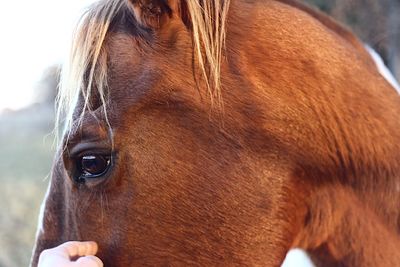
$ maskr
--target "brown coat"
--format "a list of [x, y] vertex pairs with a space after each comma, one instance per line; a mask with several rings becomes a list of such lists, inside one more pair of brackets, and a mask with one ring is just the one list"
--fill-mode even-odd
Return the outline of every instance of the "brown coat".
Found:
[[[400, 266], [399, 240], [400, 177], [400, 97], [381, 76], [360, 42], [348, 31], [325, 16], [292, 0], [231, 0], [225, 30], [221, 27], [227, 6], [222, 6], [209, 16], [213, 23], [205, 33], [216, 33], [208, 40], [195, 35], [204, 33], [201, 22], [206, 17], [184, 1], [143, 0], [130, 2], [113, 0], [102, 2], [90, 12], [95, 23], [84, 26], [85, 36], [91, 36], [89, 27], [97, 27], [105, 9], [118, 5], [99, 52], [99, 64], [90, 59], [84, 77], [93, 77], [92, 87], [80, 90], [69, 127], [54, 166], [49, 197], [46, 203], [43, 228], [39, 233], [33, 267], [41, 250], [71, 239], [98, 241], [100, 248], [99, 257], [109, 266], [279, 266], [290, 248], [299, 247], [308, 251], [315, 262], [321, 266]], [[109, 166], [101, 176], [93, 176], [84, 161], [88, 160], [98, 169], [99, 163], [89, 159], [108, 160]], [[107, 86], [99, 90], [102, 70], [106, 70]], [[192, 1], [203, 5], [216, 6], [217, 1]], [[92, 43], [87, 38], [77, 47]]]

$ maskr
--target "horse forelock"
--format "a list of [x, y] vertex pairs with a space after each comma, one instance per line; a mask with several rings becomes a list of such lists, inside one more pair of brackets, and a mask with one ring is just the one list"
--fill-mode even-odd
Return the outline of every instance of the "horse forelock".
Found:
[[[90, 100], [95, 94], [98, 99], [99, 105], [102, 109], [109, 127], [107, 112], [107, 96], [108, 86], [107, 82], [108, 70], [107, 62], [108, 56], [105, 41], [115, 22], [126, 14], [131, 11], [127, 0], [103, 0], [91, 6], [81, 18], [75, 31], [68, 61], [64, 64], [61, 76], [60, 90], [57, 98], [56, 133], [61, 133], [61, 137], [68, 136], [71, 129], [74, 118], [78, 117], [76, 124], [81, 125], [85, 111], [94, 111]], [[221, 86], [221, 68], [226, 32], [226, 24], [230, 0], [216, 1], [196, 0], [192, 1], [184, 1], [190, 21], [190, 29], [197, 62], [204, 79], [207, 90], [211, 100], [211, 104], [215, 103], [218, 107], [222, 107]], [[83, 98], [83, 106], [79, 108], [79, 114], [75, 114], [80, 96]], [[64, 127], [62, 131], [59, 130]]]
[[107, 83], [107, 56], [104, 47], [104, 42], [112, 21], [119, 12], [124, 2], [123, 0], [112, 0], [108, 1], [100, 1], [89, 8], [82, 16], [75, 31], [68, 61], [64, 63], [61, 76], [60, 90], [57, 98], [56, 131], [64, 124], [62, 135], [68, 134], [72, 127], [74, 111], [77, 107], [78, 101], [80, 94], [84, 99], [84, 104], [79, 115], [79, 120], [82, 120], [85, 110], [91, 110], [90, 99], [93, 92], [93, 88], [96, 88], [102, 104], [104, 111], [107, 112], [105, 102]]

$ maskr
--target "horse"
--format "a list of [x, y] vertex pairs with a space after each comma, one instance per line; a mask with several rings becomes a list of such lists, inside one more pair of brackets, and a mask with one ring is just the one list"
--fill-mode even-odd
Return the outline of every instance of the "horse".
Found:
[[40, 252], [69, 240], [93, 240], [99, 244], [99, 256], [107, 266], [280, 266], [289, 250], [295, 247], [306, 251], [317, 266], [400, 266], [400, 119], [400, 96], [382, 76], [362, 43], [347, 29], [320, 12], [294, 0], [102, 0], [87, 10], [76, 31], [70, 59], [64, 67], [59, 97], [58, 120], [60, 138], [42, 211], [31, 265], [36, 267]]

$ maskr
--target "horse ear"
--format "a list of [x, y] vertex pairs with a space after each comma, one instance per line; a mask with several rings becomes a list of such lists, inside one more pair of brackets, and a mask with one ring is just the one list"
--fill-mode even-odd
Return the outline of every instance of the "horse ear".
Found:
[[143, 27], [154, 29], [158, 29], [162, 27], [167, 21], [175, 16], [180, 17], [185, 24], [188, 25], [188, 19], [186, 9], [186, 4], [184, 0], [127, 0], [132, 9], [136, 19]]

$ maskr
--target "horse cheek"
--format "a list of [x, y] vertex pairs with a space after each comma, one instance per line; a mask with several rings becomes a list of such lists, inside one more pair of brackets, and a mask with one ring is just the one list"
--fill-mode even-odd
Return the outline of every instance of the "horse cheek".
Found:
[[64, 186], [63, 181], [65, 180], [63, 176], [62, 169], [59, 168], [60, 160], [54, 166], [48, 189], [41, 208], [41, 213], [39, 217], [38, 226], [35, 245], [33, 251], [31, 262], [32, 267], [38, 266], [37, 265], [40, 254], [43, 250], [51, 248], [59, 245], [66, 239], [65, 232], [62, 232], [66, 225], [65, 220], [66, 215], [65, 210], [65, 193], [63, 188]]

